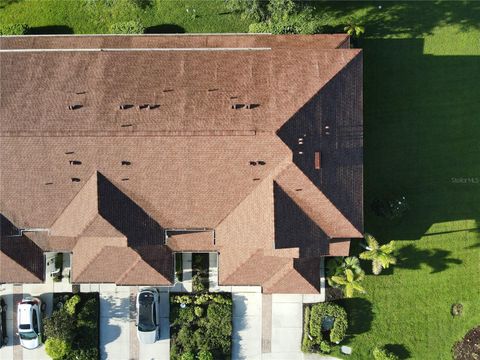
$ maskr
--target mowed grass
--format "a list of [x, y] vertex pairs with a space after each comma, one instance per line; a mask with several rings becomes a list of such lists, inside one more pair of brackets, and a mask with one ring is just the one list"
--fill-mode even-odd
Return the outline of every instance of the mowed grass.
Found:
[[[358, 45], [364, 48], [365, 174], [365, 228], [383, 242], [397, 240], [399, 264], [378, 276], [368, 275], [364, 283], [368, 294], [343, 302], [349, 313], [351, 325], [346, 343], [354, 349], [350, 359], [370, 359], [372, 347], [386, 344], [402, 358], [423, 359], [451, 359], [451, 346], [470, 329], [480, 323], [480, 100], [480, 3], [476, 2], [317, 2], [315, 15], [327, 24], [338, 26], [345, 23], [350, 16], [357, 18], [366, 25], [366, 37]], [[222, 1], [155, 1], [151, 7], [131, 9], [120, 0], [114, 6], [108, 7], [98, 0], [94, 8], [82, 1], [31, 1], [0, 0], [0, 22], [25, 22], [32, 26], [64, 26], [76, 33], [106, 33], [111, 23], [136, 18], [141, 19], [145, 26], [174, 25], [188, 32], [235, 32], [248, 30], [248, 23], [236, 14], [226, 14]], [[387, 194], [401, 194], [407, 197], [411, 209], [400, 221], [388, 221], [372, 214], [369, 204]], [[464, 315], [455, 319], [450, 314], [450, 306], [457, 301], [464, 305]], [[199, 17], [195, 19], [186, 13], [186, 7], [195, 8]], [[364, 262], [363, 267], [369, 268], [370, 263]]]
[[[371, 31], [360, 44], [364, 50], [365, 167], [365, 228], [384, 242], [397, 240], [399, 264], [378, 276], [368, 275], [364, 282], [368, 293], [356, 299], [344, 301], [352, 321], [347, 344], [353, 348], [351, 359], [371, 359], [371, 348], [377, 345], [385, 345], [402, 357], [422, 360], [452, 359], [451, 346], [463, 337], [468, 330], [480, 324], [480, 100], [480, 19], [479, 4], [446, 3], [439, 13], [434, 3], [395, 3], [396, 11], [389, 10], [389, 4], [383, 4], [383, 9], [353, 10], [346, 5], [333, 4], [340, 14], [362, 11], [374, 18]], [[370, 209], [371, 202], [388, 194], [401, 194], [407, 197], [411, 210], [399, 221], [391, 221], [375, 216]], [[450, 313], [451, 305], [457, 302], [464, 304], [464, 315], [454, 319]], [[378, 18], [383, 10], [388, 15], [383, 23]], [[363, 262], [364, 268], [369, 269], [371, 263]], [[428, 17], [436, 14], [437, 21]]]
[[0, 24], [25, 23], [32, 27], [32, 33], [61, 33], [94, 34], [109, 33], [110, 26], [114, 23], [132, 20], [139, 20], [150, 32], [247, 32], [249, 23], [237, 14], [229, 13], [222, 0], [80, 0], [0, 0]]

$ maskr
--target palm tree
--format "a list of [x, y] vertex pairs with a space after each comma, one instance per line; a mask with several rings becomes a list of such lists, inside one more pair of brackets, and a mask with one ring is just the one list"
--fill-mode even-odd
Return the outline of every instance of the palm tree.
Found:
[[345, 297], [349, 298], [353, 297], [355, 291], [362, 292], [360, 293], [365, 293], [365, 290], [360, 283], [364, 278], [364, 272], [356, 273], [350, 269], [346, 268], [343, 274], [332, 276], [329, 280], [330, 285], [335, 284], [332, 286], [342, 289]]
[[348, 24], [344, 27], [344, 31], [346, 31], [348, 35], [355, 37], [359, 37], [361, 35], [365, 32], [365, 28], [361, 25], [357, 23], [356, 22], [355, 20], [351, 19]]
[[364, 278], [365, 275], [363, 270], [361, 269], [359, 259], [356, 257], [347, 257], [345, 258], [334, 258], [327, 264], [329, 272], [327, 280], [329, 285], [333, 287], [342, 289], [345, 297], [349, 298], [353, 296], [355, 290], [361, 292], [365, 292], [364, 288], [359, 284]]
[[380, 246], [378, 242], [371, 234], [365, 233], [364, 236], [368, 246], [364, 246], [367, 251], [364, 252], [359, 255], [360, 259], [372, 261], [372, 271], [374, 275], [380, 274], [382, 270], [387, 268], [391, 265], [396, 264], [396, 257], [392, 254], [395, 250], [395, 243], [396, 242], [392, 241], [387, 244]]

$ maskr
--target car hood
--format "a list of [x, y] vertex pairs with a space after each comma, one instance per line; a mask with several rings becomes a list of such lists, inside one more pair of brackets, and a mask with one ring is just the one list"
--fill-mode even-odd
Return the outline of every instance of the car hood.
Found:
[[137, 330], [137, 336], [140, 342], [146, 344], [154, 344], [157, 338], [157, 330], [146, 332], [138, 331], [138, 328]]
[[23, 347], [27, 349], [34, 349], [38, 347], [39, 345], [39, 339], [37, 336], [37, 338], [30, 340], [26, 340], [20, 339], [20, 342]]

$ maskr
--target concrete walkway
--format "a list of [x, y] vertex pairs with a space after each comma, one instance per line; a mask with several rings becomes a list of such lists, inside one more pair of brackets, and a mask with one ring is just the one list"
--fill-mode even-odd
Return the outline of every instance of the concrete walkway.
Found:
[[235, 360], [260, 360], [262, 357], [262, 294], [259, 292], [254, 292], [232, 291], [233, 307], [233, 323], [232, 346], [232, 359]]

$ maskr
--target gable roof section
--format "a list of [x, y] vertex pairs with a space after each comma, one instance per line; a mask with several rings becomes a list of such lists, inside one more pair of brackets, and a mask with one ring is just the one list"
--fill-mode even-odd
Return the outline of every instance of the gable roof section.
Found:
[[44, 279], [44, 260], [43, 251], [30, 239], [26, 236], [2, 236], [0, 239], [0, 278], [1, 282], [10, 283], [41, 283]]
[[[0, 186], [0, 205], [21, 227], [50, 227], [50, 237], [37, 242], [46, 249], [70, 249], [73, 253], [73, 277], [75, 282], [111, 282], [128, 285], [170, 284], [173, 278], [173, 251], [219, 251], [219, 283], [226, 285], [262, 285], [264, 292], [318, 293], [319, 277], [318, 256], [348, 254], [349, 238], [360, 237], [363, 223], [362, 204], [362, 175], [361, 54], [359, 50], [345, 49], [348, 36], [193, 35], [189, 36], [157, 36], [27, 37], [1, 38], [0, 70], [3, 93], [0, 99], [0, 160], [2, 167]], [[166, 229], [214, 229], [215, 243], [201, 233], [176, 234], [164, 245]], [[322, 169], [313, 169], [313, 152], [322, 153]], [[249, 108], [231, 109], [234, 104], [254, 104]], [[157, 104], [152, 110], [137, 108], [143, 104]], [[82, 105], [76, 111], [67, 108], [74, 104]], [[135, 105], [122, 111], [119, 104]]]
[[352, 238], [362, 237], [362, 235], [343, 215], [332, 203], [305, 175], [297, 166], [292, 164], [276, 178], [276, 182], [282, 189], [325, 233], [330, 238], [345, 238], [354, 237]]

